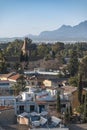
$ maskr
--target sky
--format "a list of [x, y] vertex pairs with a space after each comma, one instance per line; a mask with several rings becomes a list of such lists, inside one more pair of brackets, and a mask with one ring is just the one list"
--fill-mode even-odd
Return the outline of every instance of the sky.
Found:
[[54, 30], [58, 28], [64, 24], [73, 26], [79, 24], [79, 23], [84, 21], [87, 20], [87, 0], [0, 0], [0, 37], [17, 37], [22, 36], [20, 37], [30, 34], [37, 35], [41, 33], [39, 32], [45, 31]]

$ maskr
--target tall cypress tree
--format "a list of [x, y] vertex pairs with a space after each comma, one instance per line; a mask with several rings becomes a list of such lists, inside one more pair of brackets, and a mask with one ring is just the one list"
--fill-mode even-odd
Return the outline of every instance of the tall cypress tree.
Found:
[[56, 108], [58, 113], [62, 112], [61, 111], [61, 105], [60, 98], [60, 94], [57, 90], [57, 101]]
[[78, 64], [79, 66], [78, 60], [77, 51], [76, 50], [72, 50], [71, 52], [70, 59], [68, 66], [68, 71], [69, 69], [70, 76], [75, 76], [75, 75], [78, 71]]
[[73, 113], [72, 110], [72, 106], [70, 104], [70, 115], [71, 117]]
[[82, 81], [82, 74], [79, 74], [78, 79], [78, 100], [81, 105], [82, 99], [82, 88], [83, 90]]
[[84, 109], [84, 121], [87, 122], [87, 92], [85, 96]]
[[70, 121], [70, 112], [68, 108], [66, 108], [65, 115], [64, 116], [66, 124], [67, 123]]

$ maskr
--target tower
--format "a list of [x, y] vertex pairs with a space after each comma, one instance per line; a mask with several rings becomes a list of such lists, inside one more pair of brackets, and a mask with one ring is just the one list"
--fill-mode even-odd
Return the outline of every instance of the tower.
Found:
[[27, 55], [25, 54], [29, 55], [28, 44], [27, 40], [29, 39], [27, 38], [25, 38], [24, 41], [21, 51], [23, 52], [23, 55]]
[[23, 45], [21, 49], [20, 61], [22, 65], [22, 67], [23, 69], [28, 67], [29, 57], [29, 53], [28, 42], [28, 38], [25, 38], [24, 41]]

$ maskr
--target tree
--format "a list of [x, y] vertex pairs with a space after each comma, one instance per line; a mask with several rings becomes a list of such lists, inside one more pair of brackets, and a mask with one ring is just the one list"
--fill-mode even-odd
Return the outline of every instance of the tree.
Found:
[[58, 113], [61, 113], [61, 105], [60, 98], [60, 94], [57, 90], [57, 101], [56, 108]]
[[5, 57], [6, 56], [19, 56], [21, 51], [21, 47], [23, 43], [23, 41], [21, 40], [15, 39], [17, 40], [15, 40], [8, 44], [8, 45], [4, 50]]
[[72, 110], [72, 106], [70, 104], [70, 115], [71, 117], [73, 113]]
[[19, 94], [20, 90], [20, 85], [16, 83], [16, 85], [15, 83], [12, 87], [14, 92], [15, 97], [16, 96]]
[[82, 81], [82, 76], [83, 75], [79, 74], [78, 79], [78, 100], [81, 105], [82, 99], [82, 88], [83, 90]]
[[15, 96], [16, 95], [20, 94], [18, 93], [25, 90], [25, 86], [26, 84], [25, 79], [23, 75], [21, 75], [16, 84], [13, 85], [13, 88], [15, 92]]
[[84, 105], [82, 104], [80, 104], [76, 109], [77, 112], [81, 114], [83, 114], [84, 110]]
[[68, 71], [69, 69], [70, 76], [75, 76], [76, 75], [78, 71], [78, 67], [79, 63], [78, 62], [78, 58], [76, 50], [72, 50], [71, 52], [70, 59], [68, 66]]
[[45, 44], [42, 44], [38, 45], [37, 49], [38, 55], [42, 58], [46, 57], [50, 52], [50, 51], [49, 47]]
[[73, 113], [72, 110], [72, 106], [70, 105], [69, 109], [67, 106], [65, 113], [65, 122], [68, 123], [69, 123], [69, 122], [71, 118]]
[[87, 122], [87, 92], [85, 96], [84, 109], [84, 114], [83, 112], [84, 118], [84, 122]]
[[79, 86], [78, 85], [78, 76], [73, 76], [75, 77], [70, 77], [68, 81], [69, 81], [69, 84], [75, 87]]
[[3, 53], [1, 49], [0, 51], [0, 73], [6, 73], [7, 71], [7, 66], [5, 58]]
[[40, 65], [41, 67], [46, 69], [47, 70], [51, 69], [54, 70], [59, 69], [60, 62], [59, 61], [55, 59], [56, 60], [46, 60], [48, 61], [44, 60], [40, 63]]
[[87, 79], [87, 56], [86, 56], [84, 57], [83, 57], [80, 63], [79, 72], [80, 73], [82, 74], [84, 79]]
[[61, 50], [64, 50], [64, 43], [60, 42], [56, 42], [56, 43], [52, 45], [52, 50], [55, 54], [60, 53]]
[[67, 108], [64, 116], [65, 119], [65, 123], [68, 123], [70, 120], [70, 112], [68, 108]]

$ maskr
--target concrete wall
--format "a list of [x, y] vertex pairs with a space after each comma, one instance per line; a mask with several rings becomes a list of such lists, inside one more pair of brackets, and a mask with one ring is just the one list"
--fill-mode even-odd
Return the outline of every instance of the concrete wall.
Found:
[[0, 124], [12, 124], [16, 123], [16, 121], [15, 110], [12, 108], [8, 109], [0, 110]]
[[[78, 100], [78, 91], [74, 91], [72, 94], [72, 99], [71, 104], [72, 102], [72, 108], [75, 109], [80, 105], [79, 101]], [[82, 94], [82, 99], [84, 94], [85, 95], [87, 91], [83, 89]]]

